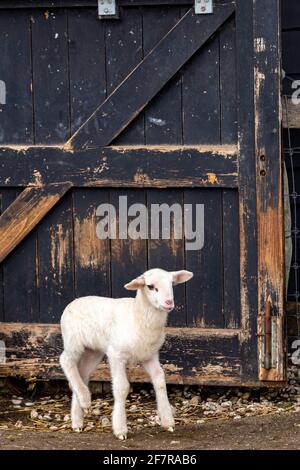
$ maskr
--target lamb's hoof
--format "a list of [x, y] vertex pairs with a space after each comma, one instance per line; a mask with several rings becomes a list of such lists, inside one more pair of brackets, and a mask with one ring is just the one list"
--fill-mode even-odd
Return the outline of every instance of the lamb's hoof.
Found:
[[173, 433], [175, 431], [174, 427], [170, 426], [171, 427], [166, 428], [166, 431]]
[[73, 428], [73, 431], [79, 433], [80, 433], [84, 430], [83, 429], [82, 427], [76, 427], [78, 428]]
[[125, 434], [118, 434], [116, 437], [120, 440], [126, 440], [127, 439], [127, 435]]

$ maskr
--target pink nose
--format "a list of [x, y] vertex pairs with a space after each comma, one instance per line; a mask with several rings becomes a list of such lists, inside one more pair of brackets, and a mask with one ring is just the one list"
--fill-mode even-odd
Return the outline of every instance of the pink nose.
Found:
[[174, 305], [173, 301], [172, 299], [168, 299], [165, 301], [165, 305], [168, 307], [173, 307]]

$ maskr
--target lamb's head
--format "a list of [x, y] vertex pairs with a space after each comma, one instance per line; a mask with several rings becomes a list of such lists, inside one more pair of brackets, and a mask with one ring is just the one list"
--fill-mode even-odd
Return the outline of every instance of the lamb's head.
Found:
[[151, 305], [157, 309], [167, 312], [171, 312], [174, 308], [174, 299], [173, 286], [187, 281], [193, 277], [193, 273], [185, 270], [169, 272], [161, 269], [156, 268], [145, 272], [145, 273], [123, 286], [128, 290], [136, 290], [140, 289], [146, 297]]

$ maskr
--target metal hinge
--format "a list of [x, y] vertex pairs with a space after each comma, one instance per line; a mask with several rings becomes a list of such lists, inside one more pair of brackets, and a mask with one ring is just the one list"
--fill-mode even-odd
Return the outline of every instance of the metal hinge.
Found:
[[100, 19], [117, 19], [118, 17], [118, 7], [116, 1], [117, 0], [98, 0], [98, 15]]
[[195, 13], [198, 14], [212, 14], [213, 12], [213, 0], [195, 0]]

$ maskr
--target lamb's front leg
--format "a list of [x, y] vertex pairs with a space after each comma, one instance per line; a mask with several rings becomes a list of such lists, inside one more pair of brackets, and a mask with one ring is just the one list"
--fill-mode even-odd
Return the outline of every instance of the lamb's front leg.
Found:
[[126, 362], [119, 358], [109, 357], [109, 361], [111, 373], [114, 402], [112, 420], [113, 432], [117, 438], [123, 440], [127, 438], [127, 423], [125, 405], [127, 396], [129, 392], [130, 386], [127, 378], [126, 371]]
[[160, 418], [162, 427], [166, 429], [171, 432], [174, 432], [175, 423], [173, 415], [171, 406], [168, 399], [166, 386], [165, 375], [163, 370], [160, 364], [158, 354], [156, 354], [153, 358], [143, 363], [143, 366], [150, 377], [154, 387], [156, 396], [158, 413]]

